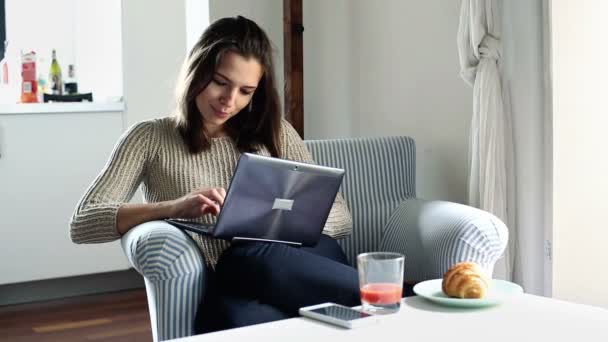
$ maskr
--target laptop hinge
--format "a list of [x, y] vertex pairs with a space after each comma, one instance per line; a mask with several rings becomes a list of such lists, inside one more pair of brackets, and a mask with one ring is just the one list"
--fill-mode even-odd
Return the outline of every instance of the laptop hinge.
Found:
[[234, 242], [243, 241], [256, 241], [265, 242], [280, 243], [301, 247], [302, 243], [281, 240], [265, 239], [261, 238], [241, 237], [233, 237], [232, 240], [233, 244]]

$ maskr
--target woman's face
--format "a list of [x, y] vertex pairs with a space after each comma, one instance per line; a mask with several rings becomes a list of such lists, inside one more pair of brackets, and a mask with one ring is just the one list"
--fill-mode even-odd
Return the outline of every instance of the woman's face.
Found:
[[220, 137], [225, 135], [224, 124], [232, 117], [238, 113], [249, 104], [261, 78], [263, 73], [261, 64], [254, 58], [246, 59], [242, 56], [234, 52], [227, 52], [223, 56], [209, 84], [197, 95], [195, 100], [197, 108], [203, 117], [203, 123], [207, 131], [211, 137]]

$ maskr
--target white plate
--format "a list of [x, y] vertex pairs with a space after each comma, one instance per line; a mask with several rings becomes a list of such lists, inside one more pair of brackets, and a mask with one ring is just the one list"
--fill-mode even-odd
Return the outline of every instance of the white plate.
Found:
[[482, 307], [496, 305], [503, 302], [511, 296], [523, 293], [522, 287], [514, 283], [507, 281], [495, 279], [491, 279], [491, 284], [484, 298], [476, 299], [464, 299], [448, 297], [442, 290], [442, 279], [435, 279], [422, 282], [415, 285], [413, 290], [417, 295], [437, 303], [448, 306], [467, 307]]

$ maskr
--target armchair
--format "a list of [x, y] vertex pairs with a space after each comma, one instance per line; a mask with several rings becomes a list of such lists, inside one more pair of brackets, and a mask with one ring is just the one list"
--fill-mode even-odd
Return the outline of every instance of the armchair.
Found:
[[[404, 137], [350, 139], [305, 141], [318, 164], [344, 168], [346, 173], [341, 190], [349, 206], [353, 219], [353, 234], [339, 241], [352, 265], [359, 253], [382, 250], [399, 252], [405, 254], [405, 280], [415, 282], [441, 277], [453, 263], [466, 260], [478, 262], [490, 275], [497, 259], [502, 255], [508, 241], [508, 233], [504, 224], [494, 216], [484, 211], [460, 204], [442, 201], [426, 201], [415, 197], [415, 145], [413, 139]], [[162, 221], [155, 221], [142, 224], [130, 230], [122, 239], [122, 245], [126, 255], [133, 266], [145, 279], [154, 341], [192, 335], [194, 331], [194, 320], [198, 304], [204, 293], [206, 269], [200, 252], [188, 234]]]

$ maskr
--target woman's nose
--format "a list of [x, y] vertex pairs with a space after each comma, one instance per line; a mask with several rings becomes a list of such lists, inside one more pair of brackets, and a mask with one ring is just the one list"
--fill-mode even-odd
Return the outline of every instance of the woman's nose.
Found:
[[222, 104], [228, 106], [233, 106], [236, 98], [237, 89], [227, 89], [222, 95], [220, 98]]

